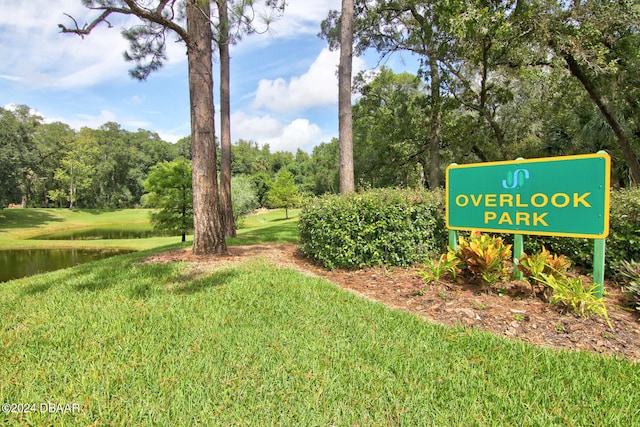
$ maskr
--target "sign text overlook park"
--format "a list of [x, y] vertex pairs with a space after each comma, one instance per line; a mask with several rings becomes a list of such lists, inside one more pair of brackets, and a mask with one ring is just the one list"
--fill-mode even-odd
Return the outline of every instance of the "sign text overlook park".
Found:
[[448, 228], [454, 230], [474, 230], [506, 233], [577, 237], [604, 239], [609, 233], [609, 192], [610, 158], [606, 153], [595, 154], [449, 166], [446, 171], [446, 220]]

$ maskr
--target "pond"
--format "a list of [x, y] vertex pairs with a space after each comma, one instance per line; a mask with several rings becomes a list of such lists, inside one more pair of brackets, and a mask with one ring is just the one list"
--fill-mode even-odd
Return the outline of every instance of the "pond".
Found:
[[128, 250], [63, 249], [25, 249], [23, 250], [0, 250], [0, 282], [6, 281], [65, 268], [92, 261], [102, 259], [116, 255], [132, 252]]
[[158, 231], [148, 228], [142, 228], [138, 227], [129, 229], [120, 227], [104, 227], [102, 228], [86, 228], [61, 231], [38, 236], [31, 238], [33, 240], [90, 240], [113, 239], [138, 239], [163, 236], [172, 236], [179, 235], [174, 232]]

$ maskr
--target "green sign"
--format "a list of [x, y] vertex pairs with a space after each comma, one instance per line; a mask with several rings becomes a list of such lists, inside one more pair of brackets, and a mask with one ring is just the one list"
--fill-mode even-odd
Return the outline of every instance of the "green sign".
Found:
[[583, 155], [449, 166], [446, 171], [446, 215], [447, 227], [453, 230], [474, 230], [507, 233], [596, 238], [605, 238], [609, 231], [609, 192], [610, 158], [605, 152], [591, 155]]

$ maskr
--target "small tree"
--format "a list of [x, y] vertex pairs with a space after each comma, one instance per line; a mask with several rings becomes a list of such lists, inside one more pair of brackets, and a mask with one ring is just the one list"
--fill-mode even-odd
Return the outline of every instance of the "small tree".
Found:
[[288, 209], [297, 206], [302, 200], [299, 189], [295, 184], [293, 175], [288, 170], [282, 170], [277, 173], [276, 179], [268, 193], [268, 202], [272, 207], [279, 208], [285, 208], [286, 219], [288, 219]]
[[186, 241], [186, 233], [193, 229], [192, 167], [188, 160], [181, 158], [175, 161], [160, 163], [153, 167], [144, 183], [144, 188], [148, 193], [144, 199], [144, 205], [158, 210], [151, 213], [151, 220], [156, 230], [181, 231], [182, 242]]
[[234, 201], [233, 204], [233, 210], [234, 222], [237, 227], [241, 221], [241, 218], [253, 211], [259, 207], [257, 193], [254, 182], [247, 176], [242, 175], [238, 176], [232, 177], [231, 184], [232, 197]]

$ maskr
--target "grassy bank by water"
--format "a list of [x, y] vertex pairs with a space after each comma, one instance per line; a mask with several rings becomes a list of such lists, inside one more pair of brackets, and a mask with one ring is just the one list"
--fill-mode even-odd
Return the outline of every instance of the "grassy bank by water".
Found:
[[132, 229], [150, 229], [149, 210], [143, 209], [103, 210], [65, 209], [6, 209], [0, 211], [0, 249], [60, 248], [112, 248], [136, 250], [143, 250], [176, 242], [176, 237], [167, 237], [143, 239], [83, 240], [37, 240], [38, 236], [56, 232], [108, 226], [116, 226]]
[[[182, 246], [178, 245], [125, 255], [43, 275], [0, 284], [0, 401], [24, 413], [0, 411], [0, 421], [10, 425], [243, 425], [355, 426], [420, 425], [625, 426], [640, 424], [640, 371], [636, 363], [584, 353], [560, 352], [506, 340], [479, 331], [433, 325], [413, 315], [360, 298], [325, 281], [258, 261], [205, 274], [185, 263], [150, 264], [142, 262], [148, 254]], [[264, 242], [271, 238], [289, 239], [289, 222], [249, 217], [242, 242]], [[44, 408], [70, 409], [67, 413], [40, 412]], [[33, 404], [34, 414], [18, 404]]]
[[[180, 241], [180, 236], [154, 237], [139, 239], [79, 240], [38, 240], [38, 236], [57, 232], [92, 228], [109, 227], [134, 230], [150, 230], [149, 209], [100, 210], [36, 209], [0, 209], [0, 249], [71, 248], [144, 250], [172, 244]], [[238, 231], [239, 238], [229, 240], [229, 244], [248, 244], [268, 241], [293, 242], [297, 240], [297, 210], [291, 210], [290, 220], [285, 220], [284, 209], [279, 209], [258, 215], [247, 217]], [[192, 241], [192, 236], [188, 236], [188, 241]]]

